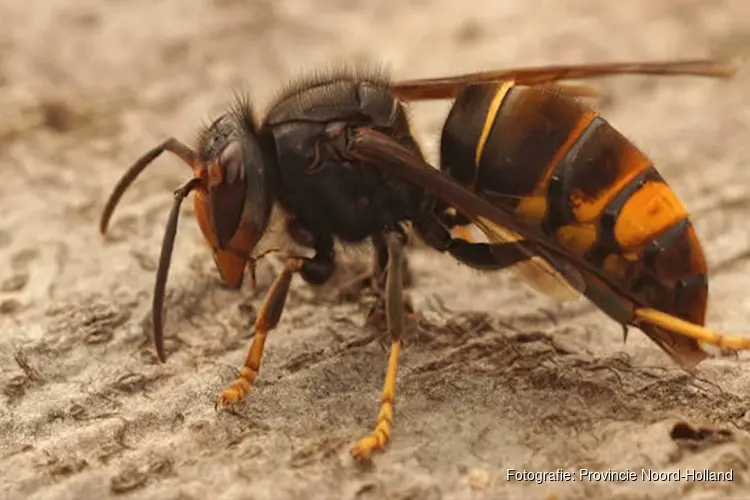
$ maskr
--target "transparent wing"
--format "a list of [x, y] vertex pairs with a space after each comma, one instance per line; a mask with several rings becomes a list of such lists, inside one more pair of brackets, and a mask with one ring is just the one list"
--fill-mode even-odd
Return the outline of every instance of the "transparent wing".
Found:
[[[615, 62], [592, 64], [559, 65], [502, 69], [442, 77], [398, 81], [391, 84], [391, 91], [399, 98], [410, 101], [454, 98], [461, 89], [469, 85], [490, 84], [511, 80], [520, 85], [556, 84], [560, 80], [591, 78], [628, 74], [659, 75], [687, 75], [720, 78], [730, 77], [738, 70], [736, 61], [686, 60], [684, 61], [637, 62]], [[594, 90], [583, 86], [571, 86], [559, 85], [560, 91], [573, 95], [587, 96]]]
[[[571, 301], [579, 299], [585, 290], [585, 283], [580, 273], [565, 261], [541, 253], [532, 255], [529, 259], [516, 264], [512, 268], [524, 282], [534, 289], [546, 295], [559, 301]], [[479, 216], [475, 224], [478, 230], [492, 243], [500, 243], [517, 241], [523, 239], [521, 235]]]

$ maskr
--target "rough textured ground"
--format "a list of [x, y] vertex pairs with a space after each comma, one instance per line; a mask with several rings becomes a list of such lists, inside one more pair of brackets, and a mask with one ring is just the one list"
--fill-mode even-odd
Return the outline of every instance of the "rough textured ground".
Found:
[[[508, 65], [747, 54], [750, 44], [750, 9], [744, 0], [521, 1], [454, 2], [317, 0], [58, 1], [34, 0], [0, 5], [0, 387], [0, 497], [11, 499], [138, 497], [167, 499], [374, 498], [411, 499], [466, 498], [738, 498], [748, 491], [750, 368], [746, 356], [708, 360], [691, 380], [635, 330], [624, 346], [619, 328], [584, 302], [561, 306], [523, 287], [513, 274], [480, 275], [418, 248], [411, 253], [416, 282], [411, 296], [424, 317], [402, 356], [394, 445], [368, 469], [353, 467], [346, 450], [374, 421], [385, 362], [384, 352], [366, 329], [361, 305], [337, 302], [330, 289], [314, 291], [296, 281], [284, 322], [269, 340], [261, 376], [250, 398], [233, 412], [214, 412], [213, 401], [244, 359], [254, 312], [274, 275], [269, 263], [260, 268], [258, 293], [223, 290], [186, 207], [169, 286], [167, 325], [169, 361], [158, 365], [149, 340], [151, 291], [162, 232], [174, 189], [189, 173], [173, 158], [161, 159], [125, 199], [106, 240], [97, 233], [97, 218], [109, 189], [132, 160], [169, 134], [189, 140], [201, 122], [215, 116], [230, 102], [232, 89], [246, 88], [262, 107], [291, 76], [336, 60], [381, 59], [396, 77], [429, 76]], [[725, 330], [750, 331], [750, 235], [747, 231], [750, 151], [750, 69], [728, 82], [682, 79], [621, 78], [598, 83], [606, 96], [599, 106], [608, 118], [652, 156], [692, 212], [712, 268], [709, 323]], [[535, 483], [506, 481], [506, 468], [545, 471], [582, 468], [597, 470], [734, 469], [733, 483], [647, 482]], [[448, 103], [415, 106], [415, 127], [431, 155]], [[669, 432], [676, 421], [732, 432], [701, 440], [672, 440]]]

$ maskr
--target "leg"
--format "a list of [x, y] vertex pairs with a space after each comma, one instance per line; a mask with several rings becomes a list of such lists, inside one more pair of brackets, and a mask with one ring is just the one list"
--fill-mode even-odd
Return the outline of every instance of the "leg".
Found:
[[371, 434], [358, 441], [351, 450], [354, 457], [366, 461], [374, 451], [383, 450], [390, 438], [393, 421], [393, 412], [395, 401], [396, 378], [399, 353], [406, 320], [403, 295], [403, 249], [406, 238], [399, 232], [390, 232], [385, 236], [388, 250], [388, 261], [386, 277], [386, 313], [388, 328], [391, 339], [391, 347], [381, 399], [380, 409], [377, 417], [375, 429]]
[[[358, 275], [354, 278], [339, 287], [339, 296], [345, 300], [356, 300], [365, 289], [372, 289], [377, 293], [382, 293], [385, 286], [385, 275], [388, 259], [388, 251], [386, 243], [382, 235], [376, 235], [371, 238], [373, 246], [373, 261], [370, 269]], [[411, 286], [412, 282], [412, 278], [409, 269], [407, 256], [404, 254], [403, 263], [403, 278], [405, 287]]]
[[284, 269], [272, 285], [258, 314], [254, 329], [254, 334], [246, 360], [238, 377], [218, 398], [216, 407], [229, 405], [239, 402], [246, 396], [253, 384], [258, 374], [263, 353], [264, 346], [268, 333], [275, 328], [280, 320], [293, 276], [298, 272], [307, 281], [313, 283], [326, 281], [333, 274], [334, 264], [332, 253], [317, 253], [313, 259], [301, 258], [288, 258], [285, 263]]
[[[375, 292], [375, 300], [368, 314], [366, 324], [380, 331], [387, 330], [386, 293], [389, 258], [389, 250], [385, 237], [381, 234], [376, 234], [372, 239], [374, 250], [374, 259], [371, 270], [367, 276], [370, 285]], [[414, 322], [418, 319], [409, 296], [404, 293], [403, 300], [408, 323]], [[406, 255], [402, 253], [401, 278], [403, 287], [409, 287], [411, 282]], [[402, 233], [405, 242], [406, 240], [405, 233]]]
[[447, 227], [451, 228], [460, 238], [466, 240], [464, 241], [472, 242], [473, 240], [466, 227], [472, 223], [466, 217], [454, 212], [445, 212], [439, 216], [438, 215], [439, 220]]
[[377, 290], [385, 290], [386, 282], [386, 274], [388, 270], [389, 254], [388, 244], [385, 237], [381, 234], [377, 234], [371, 238], [373, 243], [374, 251], [371, 275], [372, 286]]
[[446, 227], [451, 228], [451, 229], [457, 226], [465, 226], [471, 224], [471, 221], [463, 215], [457, 212], [454, 208], [450, 207], [440, 201], [435, 207], [434, 212], [439, 221]]
[[414, 228], [418, 235], [431, 247], [441, 252], [446, 252], [464, 264], [479, 270], [501, 270], [516, 264], [529, 258], [527, 250], [531, 250], [530, 244], [524, 241], [503, 243], [477, 243], [458, 238], [453, 238], [438, 218], [430, 214], [414, 223]]
[[316, 234], [309, 230], [296, 219], [290, 219], [287, 223], [287, 231], [291, 238], [299, 245], [312, 248], [316, 251], [313, 260], [306, 259], [306, 265], [300, 270], [300, 274], [305, 281], [309, 284], [318, 285], [322, 284], [329, 280], [333, 273], [335, 268], [334, 262], [335, 258], [334, 243], [333, 238], [329, 235]]
[[370, 268], [366, 271], [359, 274], [339, 287], [339, 296], [341, 300], [355, 301], [361, 296], [362, 292], [371, 288], [377, 291], [383, 288], [379, 285], [383, 280], [385, 269], [387, 262], [387, 248], [381, 235], [371, 237], [374, 252], [373, 261]]

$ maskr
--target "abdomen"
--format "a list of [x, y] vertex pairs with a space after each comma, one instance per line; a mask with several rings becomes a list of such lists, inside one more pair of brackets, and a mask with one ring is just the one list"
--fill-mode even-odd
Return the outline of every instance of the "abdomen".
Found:
[[645, 155], [594, 111], [573, 99], [540, 87], [506, 86], [477, 86], [468, 88], [459, 95], [444, 128], [441, 146], [441, 169], [455, 179], [515, 215], [526, 225], [540, 229], [572, 252], [585, 258], [639, 301], [641, 306], [651, 307], [698, 324], [704, 325], [707, 297], [706, 262], [699, 242], [682, 204]]

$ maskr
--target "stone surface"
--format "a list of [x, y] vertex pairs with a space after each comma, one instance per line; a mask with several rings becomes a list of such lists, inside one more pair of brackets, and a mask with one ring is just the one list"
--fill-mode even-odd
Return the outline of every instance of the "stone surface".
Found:
[[[750, 11], [746, 1], [527, 1], [421, 2], [178, 0], [118, 2], [29, 1], [0, 4], [0, 284], [0, 387], [0, 496], [9, 499], [109, 498], [339, 499], [538, 498], [740, 498], [748, 482], [748, 356], [714, 358], [701, 364], [694, 379], [681, 372], [643, 335], [633, 330], [624, 346], [620, 329], [587, 303], [558, 304], [526, 288], [513, 273], [481, 275], [424, 249], [411, 250], [415, 284], [410, 293], [424, 320], [402, 353], [393, 444], [368, 470], [353, 466], [348, 455], [349, 444], [372, 428], [386, 359], [377, 340], [369, 342], [362, 306], [338, 302], [330, 289], [313, 290], [296, 280], [281, 326], [270, 336], [258, 386], [234, 412], [214, 412], [213, 402], [243, 361], [254, 315], [273, 276], [272, 260], [260, 265], [258, 292], [222, 289], [188, 206], [184, 211], [168, 288], [166, 324], [168, 362], [158, 365], [149, 340], [151, 290], [172, 191], [190, 174], [175, 158], [160, 158], [126, 195], [105, 239], [97, 233], [98, 216], [107, 194], [127, 166], [144, 151], [171, 135], [190, 141], [199, 127], [231, 103], [233, 89], [246, 89], [262, 110], [282, 84], [301, 72], [344, 61], [382, 60], [396, 78], [437, 76], [502, 66], [617, 60], [647, 60], [745, 55], [750, 47]], [[712, 268], [709, 324], [726, 331], [750, 331], [748, 203], [750, 150], [750, 72], [746, 67], [732, 81], [631, 77], [596, 81], [604, 97], [596, 106], [619, 129], [650, 155], [690, 210]], [[432, 159], [448, 102], [414, 105], [414, 128]], [[733, 469], [733, 482], [647, 482], [639, 479], [642, 470]], [[676, 421], [733, 432], [694, 442], [674, 441], [669, 432]], [[572, 471], [579, 481], [561, 482], [508, 481], [506, 471]], [[637, 482], [580, 480], [581, 467], [593, 471], [639, 471]], [[364, 252], [349, 252], [347, 258], [362, 268]]]

